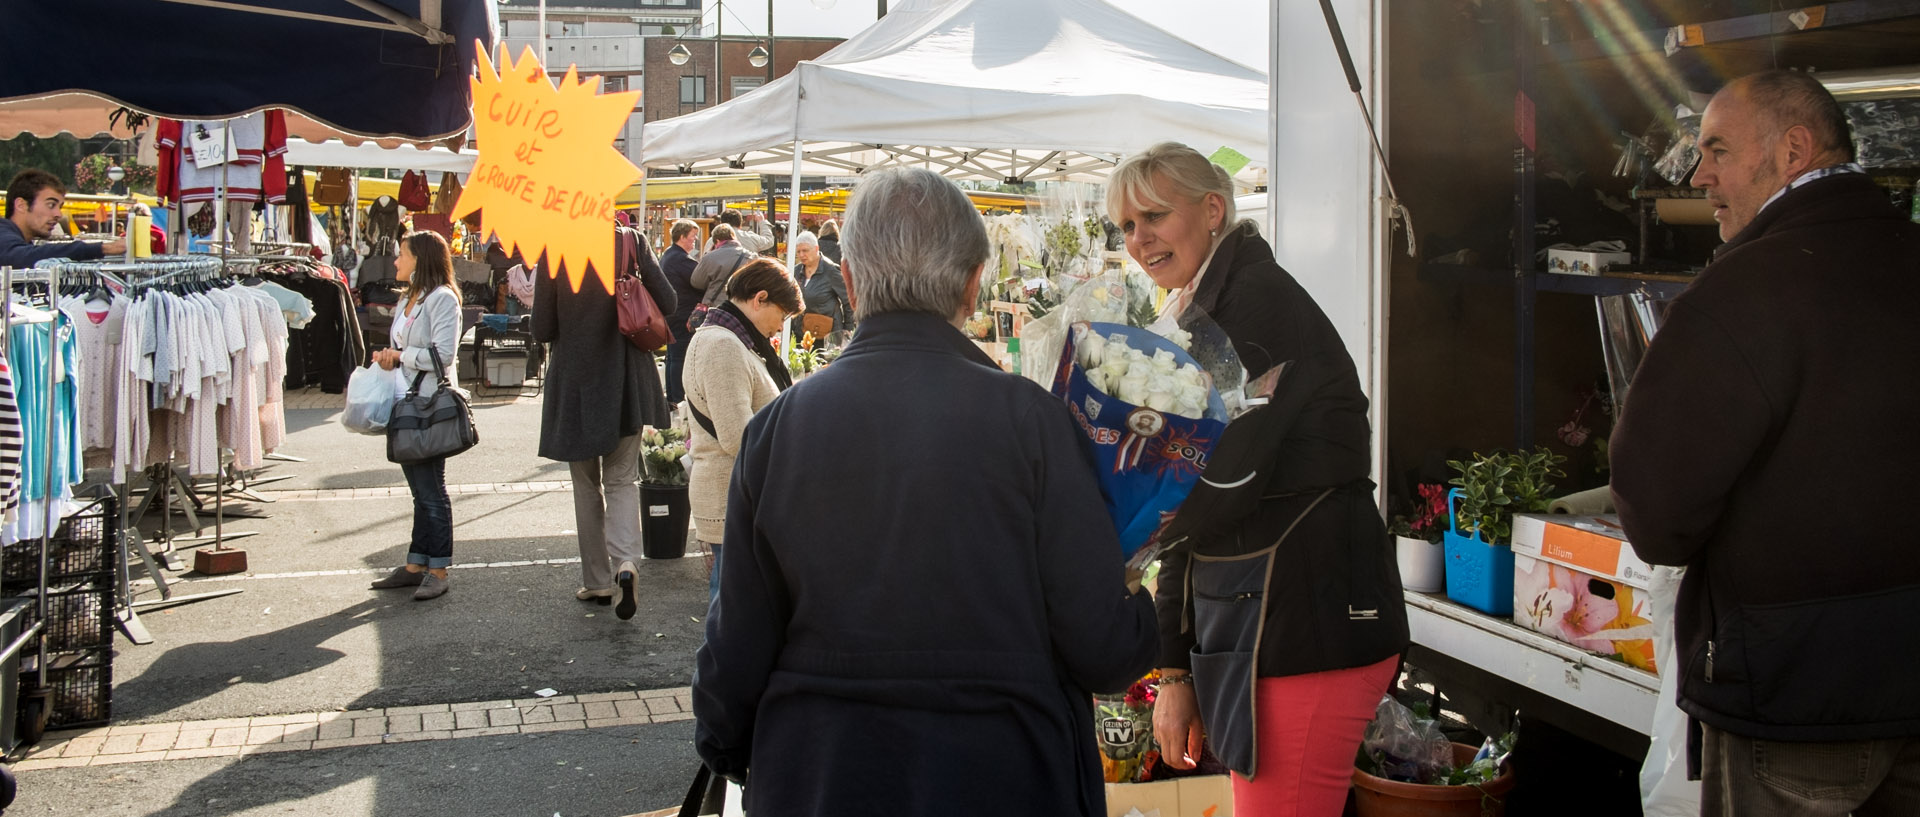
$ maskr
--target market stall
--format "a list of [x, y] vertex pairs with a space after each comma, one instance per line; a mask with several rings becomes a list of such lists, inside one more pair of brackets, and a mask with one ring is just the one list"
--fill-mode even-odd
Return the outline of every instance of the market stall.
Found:
[[[1402, 510], [1416, 482], [1441, 483], [1462, 475], [1441, 462], [1501, 446], [1521, 452], [1542, 444], [1567, 461], [1556, 487], [1564, 492], [1606, 483], [1605, 442], [1641, 349], [1659, 326], [1659, 304], [1685, 288], [1719, 242], [1685, 176], [1691, 162], [1661, 170], [1712, 92], [1732, 77], [1774, 66], [1813, 67], [1852, 118], [1864, 165], [1895, 201], [1912, 202], [1913, 145], [1887, 126], [1913, 73], [1884, 70], [1913, 62], [1909, 44], [1920, 22], [1912, 5], [1852, 2], [1769, 12], [1754, 4], [1671, 6], [1623, 4], [1619, 14], [1588, 15], [1575, 4], [1555, 4], [1537, 14], [1387, 0], [1331, 0], [1352, 54], [1362, 108], [1379, 124], [1394, 180], [1418, 227], [1392, 222], [1381, 198], [1390, 188], [1316, 4], [1279, 4], [1272, 11], [1274, 139], [1269, 152], [1275, 252], [1339, 327], [1371, 399], [1382, 504]], [[1522, 720], [1555, 724], [1637, 762], [1652, 741], [1648, 786], [1672, 749], [1657, 725], [1674, 707], [1664, 673], [1628, 664], [1630, 636], [1589, 638], [1589, 628], [1541, 631], [1538, 612], [1525, 609], [1528, 559], [1633, 595], [1616, 598], [1619, 621], [1651, 619], [1631, 637], [1658, 630], [1659, 618], [1635, 606], [1650, 598], [1659, 610], [1660, 582], [1528, 555], [1513, 544], [1521, 568], [1506, 598], [1514, 612], [1486, 612], [1437, 593], [1407, 592], [1414, 648], [1408, 659], [1489, 731], [1520, 709]]]
[[[467, 94], [477, 41], [490, 44], [497, 26], [494, 5], [484, 0], [372, 0], [350, 4], [313, 2], [146, 2], [142, 0], [80, 0], [12, 8], [0, 49], [0, 115], [10, 133], [132, 134], [149, 156], [159, 146], [156, 166], [197, 174], [175, 187], [177, 200], [190, 192], [225, 221], [228, 207], [267, 199], [288, 138], [429, 142], [461, 137], [470, 123]], [[205, 574], [245, 570], [245, 554], [226, 542], [252, 534], [224, 529], [229, 496], [250, 497], [249, 481], [285, 436], [283, 391], [305, 364], [338, 370], [364, 359], [345, 279], [303, 254], [309, 247], [282, 244], [244, 255], [223, 246], [214, 254], [101, 261], [57, 263], [29, 272], [8, 271], [8, 288], [31, 299], [46, 327], [91, 325], [77, 305], [142, 295], [148, 304], [222, 288], [235, 296], [200, 312], [213, 334], [215, 325], [258, 327], [261, 333], [228, 356], [215, 352], [193, 366], [214, 370], [265, 368], [264, 378], [237, 378], [228, 393], [183, 395], [185, 410], [226, 417], [187, 453], [146, 445], [139, 431], [178, 409], [129, 410], [89, 427], [89, 458], [104, 441], [110, 449], [114, 484], [97, 487], [124, 501], [62, 520], [54, 503], [79, 494], [81, 434], [39, 434], [43, 446], [63, 445], [72, 464], [43, 479], [36, 559], [8, 549], [10, 592], [35, 583], [46, 630], [9, 650], [30, 657], [38, 702], [23, 733], [34, 737], [45, 724], [104, 723], [110, 719], [112, 622], [137, 644], [152, 642], [133, 609], [242, 593], [237, 589], [176, 595], [155, 562], [176, 545], [195, 554], [194, 567]], [[12, 568], [65, 563], [62, 540], [91, 549], [84, 588], [90, 616], [61, 625], [47, 616], [53, 578], [71, 584], [64, 571]], [[138, 348], [115, 341], [105, 353], [84, 355], [11, 344], [8, 352], [99, 369], [60, 385], [137, 375]], [[197, 123], [203, 144], [155, 138], [166, 116]], [[134, 555], [144, 563], [162, 598], [136, 601], [128, 572]], [[213, 510], [212, 535], [176, 536], [170, 519], [177, 501], [199, 533], [201, 510]], [[151, 507], [162, 518], [153, 553], [139, 532], [140, 515]], [[253, 284], [274, 283], [302, 313], [295, 317], [265, 290], [234, 284], [243, 278]], [[194, 50], [187, 66], [174, 71], [127, 67], [178, 64], [184, 42], [220, 44]], [[47, 62], [48, 53], [114, 54], [114, 58]], [[97, 635], [86, 644], [60, 639], [63, 626]], [[140, 324], [131, 308], [121, 328], [132, 337]], [[51, 409], [55, 367], [43, 363]]]

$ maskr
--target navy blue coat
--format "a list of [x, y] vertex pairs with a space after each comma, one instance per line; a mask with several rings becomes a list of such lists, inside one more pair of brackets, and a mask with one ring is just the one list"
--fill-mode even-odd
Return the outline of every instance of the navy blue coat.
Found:
[[698, 658], [693, 690], [697, 751], [717, 773], [747, 778], [747, 812], [759, 815], [1102, 815], [1105, 811], [1089, 692], [1119, 692], [1151, 668], [1156, 650], [1156, 618], [1146, 593], [1126, 593], [1119, 543], [1064, 405], [1034, 383], [1000, 371], [950, 324], [931, 314], [888, 313], [864, 320], [842, 358], [764, 407], [746, 429], [730, 492], [720, 588]]

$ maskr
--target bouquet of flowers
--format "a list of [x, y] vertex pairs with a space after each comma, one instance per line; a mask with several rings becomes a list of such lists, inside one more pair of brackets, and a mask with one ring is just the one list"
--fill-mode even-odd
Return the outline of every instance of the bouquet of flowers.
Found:
[[1101, 754], [1104, 781], [1110, 783], [1142, 782], [1151, 765], [1148, 760], [1153, 757], [1152, 712], [1160, 673], [1156, 670], [1132, 684], [1124, 695], [1096, 695], [1095, 699], [1097, 716], [1096, 727]]
[[688, 454], [687, 433], [683, 428], [671, 427], [642, 431], [642, 442], [643, 484], [659, 486], [684, 486], [688, 483], [686, 459]]
[[[1188, 350], [1196, 347], [1191, 331], [1169, 328], [1170, 339], [1144, 329], [1113, 323], [1074, 323], [1055, 369], [1052, 392], [1063, 399], [1082, 434], [1082, 446], [1093, 465], [1130, 569], [1143, 569], [1158, 557], [1157, 534], [1174, 516], [1205, 470], [1208, 456], [1226, 428], [1230, 413], [1210, 371], [1224, 364], [1201, 365]], [[1188, 323], [1211, 335], [1219, 329]], [[1206, 348], [1232, 348], [1224, 342]]]

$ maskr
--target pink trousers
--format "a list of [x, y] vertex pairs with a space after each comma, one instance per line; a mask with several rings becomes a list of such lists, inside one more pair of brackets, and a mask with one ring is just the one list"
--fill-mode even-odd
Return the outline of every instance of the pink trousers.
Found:
[[1254, 817], [1337, 817], [1342, 813], [1363, 731], [1395, 676], [1398, 658], [1393, 656], [1374, 665], [1293, 676], [1256, 679], [1257, 758], [1253, 780], [1234, 773], [1232, 779], [1235, 814]]

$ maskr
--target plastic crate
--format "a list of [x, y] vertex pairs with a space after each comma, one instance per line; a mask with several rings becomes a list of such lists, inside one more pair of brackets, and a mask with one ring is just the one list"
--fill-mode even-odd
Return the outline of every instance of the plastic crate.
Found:
[[[63, 652], [111, 647], [114, 632], [115, 608], [112, 584], [99, 584], [64, 590], [50, 590], [47, 597], [48, 623], [45, 633], [49, 652]], [[40, 620], [37, 599], [30, 592], [19, 597], [27, 605], [20, 615], [23, 630]]]
[[[119, 545], [119, 518], [117, 502], [109, 495], [88, 501], [79, 511], [63, 520], [48, 543], [47, 581], [49, 585], [71, 584], [82, 581], [111, 582]], [[38, 585], [40, 574], [40, 543], [38, 539], [29, 539], [0, 549], [0, 583], [17, 592]]]
[[[108, 723], [111, 715], [112, 659], [111, 649], [102, 649], [52, 655], [48, 663], [47, 686], [51, 691], [47, 729], [67, 729], [100, 726]], [[29, 662], [23, 662], [19, 682], [23, 691], [37, 684], [36, 671]]]
[[1450, 529], [1444, 533], [1446, 595], [1451, 600], [1492, 615], [1509, 616], [1513, 610], [1514, 560], [1512, 549], [1504, 545], [1490, 545], [1474, 535], [1463, 534], [1458, 527], [1458, 514], [1455, 504], [1461, 492], [1457, 487], [1449, 493]]

